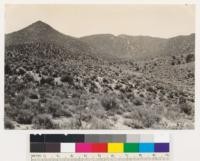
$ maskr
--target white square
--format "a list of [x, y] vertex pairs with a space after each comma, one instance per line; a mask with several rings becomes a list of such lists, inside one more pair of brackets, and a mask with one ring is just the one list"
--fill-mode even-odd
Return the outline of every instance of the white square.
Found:
[[168, 134], [158, 134], [160, 135], [155, 135], [154, 138], [154, 142], [157, 143], [169, 143], [170, 142], [170, 138]]
[[75, 143], [61, 143], [61, 152], [65, 153], [64, 152], [74, 153], [75, 151]]
[[154, 140], [154, 135], [148, 134], [142, 134], [144, 135], [140, 135], [140, 142], [142, 143], [146, 143], [144, 142], [148, 143], [152, 143]]

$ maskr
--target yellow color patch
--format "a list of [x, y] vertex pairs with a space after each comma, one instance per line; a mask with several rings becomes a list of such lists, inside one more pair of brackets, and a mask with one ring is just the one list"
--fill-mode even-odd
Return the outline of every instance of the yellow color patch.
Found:
[[108, 143], [108, 153], [123, 153], [124, 151], [124, 144], [122, 143]]

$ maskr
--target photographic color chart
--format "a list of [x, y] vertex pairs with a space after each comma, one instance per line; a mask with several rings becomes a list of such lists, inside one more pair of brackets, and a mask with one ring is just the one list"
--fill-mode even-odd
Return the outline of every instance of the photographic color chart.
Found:
[[144, 158], [153, 160], [153, 158], [160, 160], [169, 160], [170, 148], [170, 140], [169, 135], [162, 135], [136, 134], [127, 135], [121, 134], [70, 134], [66, 135], [62, 134], [50, 134], [34, 135], [30, 134], [30, 152], [32, 161], [41, 159], [42, 156], [43, 160], [44, 155], [47, 160], [51, 158], [58, 158], [62, 161], [62, 159], [72, 160], [77, 159], [89, 158], [98, 159], [103, 158], [110, 161], [114, 156], [115, 160], [120, 159], [139, 159], [144, 160]]

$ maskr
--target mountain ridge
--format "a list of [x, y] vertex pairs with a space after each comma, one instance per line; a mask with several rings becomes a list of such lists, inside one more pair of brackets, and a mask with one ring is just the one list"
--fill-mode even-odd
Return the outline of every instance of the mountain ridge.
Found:
[[116, 36], [111, 34], [100, 34], [85, 36], [78, 38], [63, 34], [55, 29], [49, 25], [41, 21], [36, 21], [36, 22], [18, 31], [13, 32], [5, 35], [5, 45], [7, 46], [19, 44], [23, 44], [39, 42], [46, 43], [52, 43], [66, 48], [73, 52], [84, 53], [91, 53], [101, 56], [113, 56], [121, 58], [124, 57], [135, 57], [133, 58], [142, 57], [147, 57], [167, 55], [183, 54], [185, 52], [194, 52], [195, 38], [195, 34], [193, 33], [189, 35], [185, 36], [186, 35], [180, 35], [175, 37], [169, 38], [163, 38], [147, 36], [134, 36], [122, 34]]

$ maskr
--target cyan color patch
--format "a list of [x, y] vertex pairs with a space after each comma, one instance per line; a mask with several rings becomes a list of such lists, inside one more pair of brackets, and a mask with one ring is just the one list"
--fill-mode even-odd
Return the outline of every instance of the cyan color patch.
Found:
[[142, 153], [153, 153], [154, 151], [154, 143], [140, 143], [139, 146], [139, 152]]

